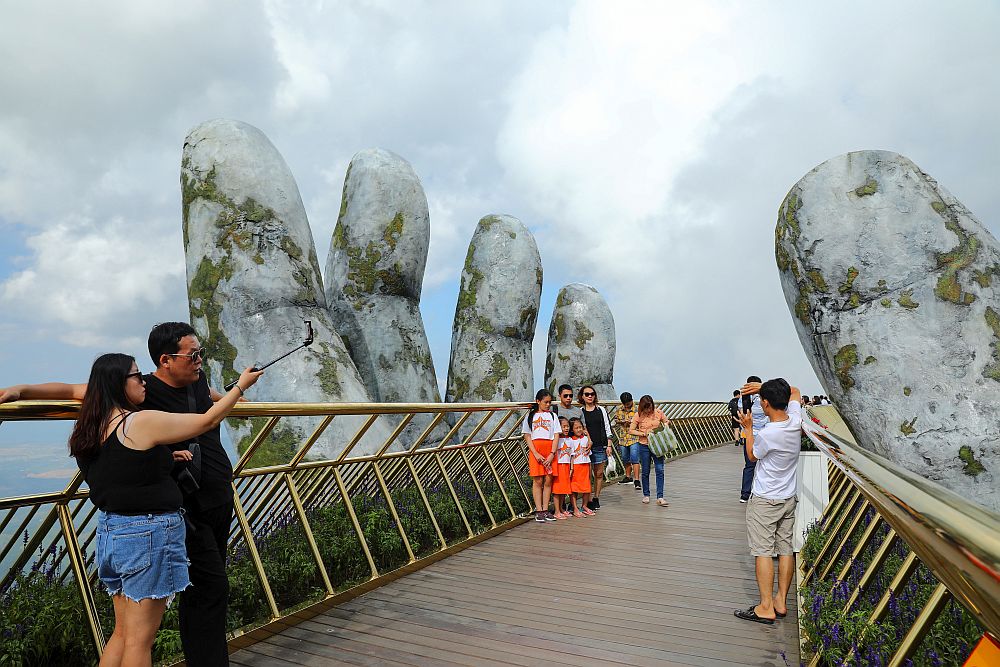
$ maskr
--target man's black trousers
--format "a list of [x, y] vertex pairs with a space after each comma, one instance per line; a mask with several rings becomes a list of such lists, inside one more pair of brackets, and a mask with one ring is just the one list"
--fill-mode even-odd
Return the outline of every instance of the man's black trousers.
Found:
[[189, 667], [216, 667], [228, 665], [228, 649], [226, 641], [226, 624], [229, 587], [225, 564], [228, 538], [234, 510], [234, 505], [230, 502], [224, 505], [206, 510], [188, 507], [186, 516], [191, 522], [188, 526], [186, 545], [190, 562], [189, 573], [192, 585], [180, 595], [179, 610], [179, 629], [186, 662]]

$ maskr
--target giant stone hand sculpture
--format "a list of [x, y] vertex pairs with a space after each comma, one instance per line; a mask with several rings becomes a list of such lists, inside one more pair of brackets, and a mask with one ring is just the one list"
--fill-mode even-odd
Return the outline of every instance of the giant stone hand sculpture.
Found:
[[890, 152], [864, 151], [838, 156], [814, 168], [793, 187], [781, 205], [776, 231], [776, 254], [783, 290], [801, 341], [819, 378], [862, 445], [993, 510], [1000, 510], [1000, 360], [1000, 245], [968, 209], [907, 158]]
[[[340, 334], [373, 400], [380, 402], [441, 402], [429, 346], [420, 311], [420, 299], [430, 235], [427, 201], [419, 180], [408, 162], [387, 150], [371, 149], [358, 152], [351, 161], [345, 180], [341, 209], [327, 259], [326, 292], [334, 327]], [[424, 431], [433, 416], [425, 413], [414, 418], [401, 435], [404, 444], [410, 444]]]
[[545, 385], [554, 395], [560, 384], [570, 384], [575, 387], [593, 385], [601, 401], [616, 401], [619, 397], [613, 385], [613, 374], [616, 349], [615, 324], [612, 314], [605, 300], [594, 287], [579, 283], [573, 283], [563, 287], [557, 297], [549, 329], [545, 374]]
[[534, 238], [523, 224], [513, 216], [489, 215], [480, 220], [469, 247], [462, 276], [453, 329], [446, 401], [452, 402], [532, 401], [534, 392], [532, 349], [542, 285], [541, 259]]
[[[368, 393], [330, 320], [310, 228], [297, 186], [284, 160], [264, 134], [248, 124], [230, 120], [212, 120], [195, 127], [185, 140], [181, 174], [184, 234], [191, 319], [207, 351], [206, 365], [211, 385], [219, 388], [245, 367], [274, 358], [302, 342], [304, 318], [312, 321], [315, 333], [313, 346], [268, 369], [254, 388], [253, 400], [310, 402], [369, 401]], [[361, 417], [336, 418], [312, 451], [319, 455], [336, 455], [365, 419]], [[306, 440], [319, 418], [300, 418], [282, 421], [273, 434], [273, 441], [282, 445], [284, 455]], [[229, 419], [229, 426], [241, 452], [266, 419], [251, 420]], [[354, 450], [360, 453], [374, 452], [389, 436], [388, 424], [377, 422]]]

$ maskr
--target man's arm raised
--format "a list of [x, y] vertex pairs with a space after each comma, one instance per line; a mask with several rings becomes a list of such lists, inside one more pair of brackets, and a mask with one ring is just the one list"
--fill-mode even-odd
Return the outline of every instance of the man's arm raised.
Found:
[[43, 383], [41, 384], [22, 384], [0, 389], [0, 403], [22, 400], [78, 400], [82, 401], [87, 388], [87, 384]]

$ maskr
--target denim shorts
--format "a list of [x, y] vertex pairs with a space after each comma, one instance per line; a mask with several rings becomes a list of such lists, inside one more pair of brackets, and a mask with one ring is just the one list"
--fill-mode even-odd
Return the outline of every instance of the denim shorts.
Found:
[[172, 600], [173, 596], [190, 585], [187, 554], [185, 544], [186, 526], [181, 512], [133, 516], [99, 512], [96, 553], [97, 574], [111, 595], [121, 594], [134, 601], [151, 598]]
[[592, 449], [590, 456], [591, 456], [591, 463], [596, 465], [606, 463], [608, 458], [605, 447], [600, 447], [594, 446]]
[[624, 464], [639, 464], [639, 446], [637, 442], [630, 445], [620, 445], [619, 449], [623, 465]]

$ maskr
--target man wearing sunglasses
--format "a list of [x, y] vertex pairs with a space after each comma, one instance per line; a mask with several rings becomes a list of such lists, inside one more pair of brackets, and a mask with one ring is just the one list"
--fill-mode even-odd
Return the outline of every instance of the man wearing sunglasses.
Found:
[[564, 384], [559, 387], [557, 394], [559, 399], [559, 404], [553, 406], [553, 410], [557, 416], [566, 418], [568, 420], [576, 418], [583, 422], [583, 414], [580, 407], [572, 405], [574, 394], [573, 389], [569, 384]]
[[[201, 466], [197, 490], [185, 496], [184, 504], [188, 526], [186, 542], [192, 586], [180, 594], [179, 621], [181, 640], [187, 664], [192, 667], [228, 665], [228, 648], [226, 642], [226, 620], [229, 588], [225, 565], [228, 537], [233, 515], [232, 465], [221, 443], [220, 426], [197, 437], [201, 452]], [[193, 328], [188, 323], [169, 322], [156, 325], [149, 334], [148, 349], [156, 368], [153, 373], [145, 375], [146, 395], [141, 407], [175, 413], [205, 413], [223, 395], [210, 388], [202, 370], [204, 351]], [[0, 402], [37, 399], [83, 399], [87, 384], [46, 383], [33, 385], [18, 385], [0, 390]], [[173, 449], [187, 448], [188, 443], [178, 443]]]

